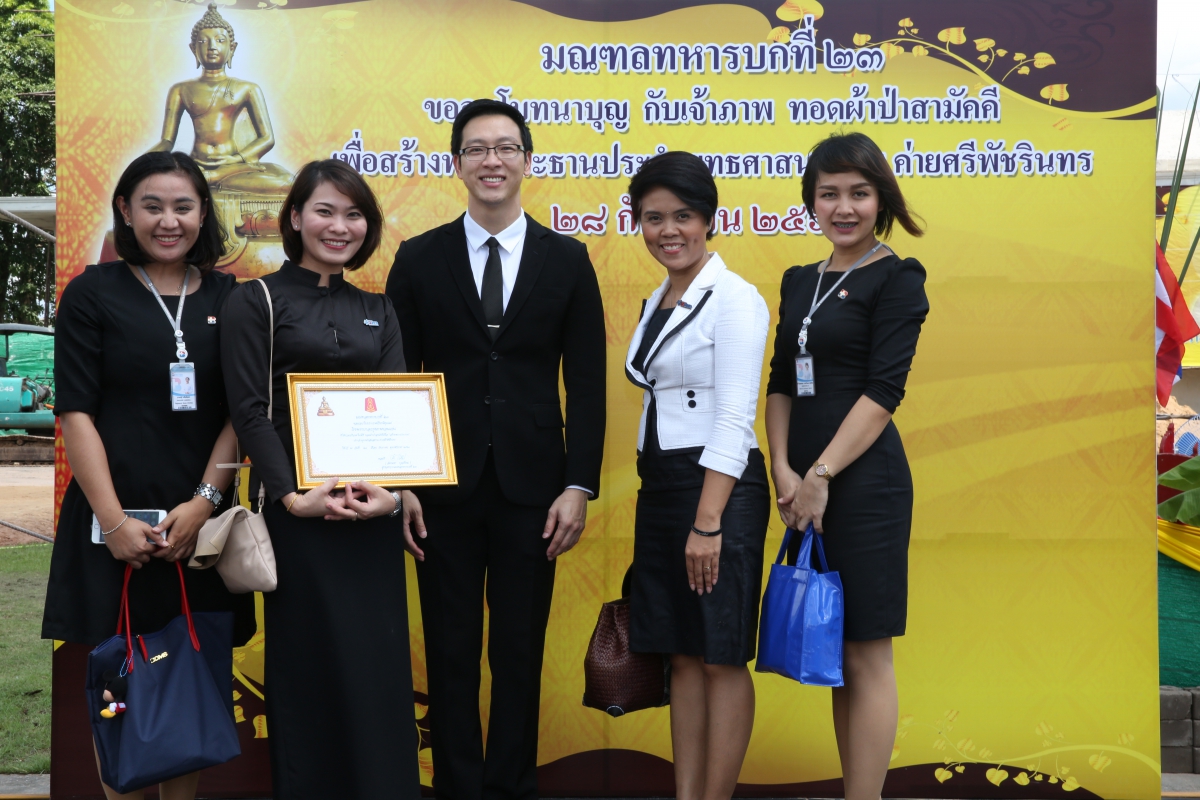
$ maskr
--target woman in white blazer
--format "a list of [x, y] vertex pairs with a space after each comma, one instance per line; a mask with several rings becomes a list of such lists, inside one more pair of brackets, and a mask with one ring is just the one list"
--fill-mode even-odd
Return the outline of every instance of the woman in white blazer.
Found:
[[645, 393], [638, 439], [638, 471], [641, 482], [637, 503], [631, 597], [631, 650], [672, 655], [671, 717], [677, 797], [683, 800], [729, 798], [734, 790], [753, 726], [754, 688], [746, 665], [755, 655], [764, 543], [770, 512], [770, 493], [763, 456], [757, 445], [754, 425], [769, 319], [766, 304], [753, 286], [728, 269], [717, 253], [706, 250], [718, 201], [716, 184], [702, 160], [688, 152], [667, 152], [646, 161], [632, 180], [628, 192], [648, 250], [667, 271], [667, 277], [646, 303], [628, 352], [625, 373]]

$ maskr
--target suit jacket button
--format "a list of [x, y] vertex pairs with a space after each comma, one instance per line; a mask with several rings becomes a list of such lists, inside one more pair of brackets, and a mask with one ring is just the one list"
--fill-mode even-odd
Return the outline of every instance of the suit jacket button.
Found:
[[687, 397], [691, 398], [695, 398], [695, 394], [694, 390], [688, 390], [687, 393]]
[[689, 400], [687, 405], [691, 408], [695, 408], [697, 404], [695, 400]]
[[495, 361], [499, 359], [498, 353], [494, 352], [493, 351], [490, 355], [491, 360]]
[[485, 404], [489, 404], [490, 406], [491, 400], [490, 396], [485, 396], [484, 401]]

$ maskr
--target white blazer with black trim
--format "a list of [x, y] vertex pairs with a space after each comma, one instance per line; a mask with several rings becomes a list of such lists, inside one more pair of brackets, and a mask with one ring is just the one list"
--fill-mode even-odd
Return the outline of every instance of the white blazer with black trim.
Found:
[[645, 441], [647, 413], [652, 397], [657, 401], [657, 435], [662, 450], [703, 447], [699, 465], [740, 479], [747, 463], [749, 450], [758, 446], [754, 426], [769, 320], [767, 305], [754, 286], [727, 269], [719, 254], [713, 253], [682, 297], [647, 356], [644, 373], [636, 370], [632, 363], [641, 343], [647, 324], [669, 286], [669, 277], [645, 303], [626, 356], [626, 374], [632, 382], [645, 390], [638, 439], [639, 452]]

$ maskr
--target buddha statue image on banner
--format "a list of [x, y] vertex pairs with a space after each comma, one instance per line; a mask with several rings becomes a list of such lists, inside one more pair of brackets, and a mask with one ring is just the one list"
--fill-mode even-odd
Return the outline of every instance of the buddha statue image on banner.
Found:
[[190, 46], [201, 76], [174, 84], [167, 95], [161, 140], [149, 151], [171, 151], [174, 147], [185, 111], [195, 131], [191, 154], [207, 177], [213, 195], [214, 205], [228, 237], [226, 254], [217, 265], [244, 280], [277, 270], [284, 257], [277, 216], [293, 179], [290, 170], [261, 159], [274, 147], [276, 140], [263, 91], [258, 84], [229, 75], [238, 46], [233, 27], [219, 12], [214, 2], [192, 28]]

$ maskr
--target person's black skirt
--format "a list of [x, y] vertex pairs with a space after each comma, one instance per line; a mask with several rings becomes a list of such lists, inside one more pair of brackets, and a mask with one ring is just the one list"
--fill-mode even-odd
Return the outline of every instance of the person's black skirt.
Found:
[[636, 652], [667, 653], [702, 657], [706, 663], [743, 666], [755, 657], [762, 579], [764, 542], [772, 504], [763, 455], [759, 449], [750, 450], [747, 468], [734, 488], [722, 517], [722, 544], [719, 558], [718, 581], [712, 592], [701, 596], [690, 589], [684, 553], [702, 490], [705, 469], [698, 464], [700, 453], [665, 452], [650, 446], [639, 455], [638, 469], [642, 482], [637, 499], [631, 598], [631, 649]]

